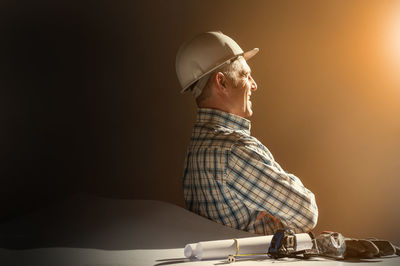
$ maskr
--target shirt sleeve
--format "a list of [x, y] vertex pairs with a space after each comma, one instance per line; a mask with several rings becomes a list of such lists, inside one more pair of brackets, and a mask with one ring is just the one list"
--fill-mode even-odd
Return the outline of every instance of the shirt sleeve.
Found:
[[307, 232], [313, 229], [316, 225], [318, 217], [318, 209], [316, 203], [314, 194], [303, 185], [299, 178], [291, 174], [286, 173], [280, 167], [276, 167], [273, 159], [267, 157], [255, 149], [245, 145], [235, 144], [230, 151], [226, 175], [226, 183], [229, 188], [249, 209], [257, 211], [264, 211], [280, 220], [284, 226], [293, 229], [296, 233]]

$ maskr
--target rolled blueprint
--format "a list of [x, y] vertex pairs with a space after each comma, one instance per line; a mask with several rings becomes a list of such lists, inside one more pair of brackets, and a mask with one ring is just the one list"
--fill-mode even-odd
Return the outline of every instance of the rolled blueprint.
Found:
[[[194, 249], [195, 244], [189, 244], [185, 246], [184, 252], [186, 257], [196, 257], [200, 260], [207, 259], [214, 259], [225, 258], [231, 255], [235, 255], [238, 247], [238, 251], [237, 254], [267, 254], [273, 235], [269, 235], [267, 236], [261, 236], [255, 237], [241, 238], [237, 239], [238, 245], [237, 247], [236, 244], [235, 239], [231, 239], [223, 240], [200, 242], [196, 244], [196, 248]], [[300, 234], [296, 234], [297, 246], [297, 250], [312, 249], [312, 241], [310, 235], [305, 233]]]
[[190, 243], [192, 244], [187, 244], [184, 249], [184, 253], [185, 257], [190, 258], [195, 257], [196, 245], [198, 244], [194, 243]]

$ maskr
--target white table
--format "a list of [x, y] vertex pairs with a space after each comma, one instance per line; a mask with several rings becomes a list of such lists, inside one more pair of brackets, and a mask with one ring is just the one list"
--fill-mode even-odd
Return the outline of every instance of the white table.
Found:
[[[32, 266], [78, 266], [82, 265], [93, 266], [109, 266], [136, 265], [140, 266], [155, 265], [226, 265], [225, 260], [196, 261], [184, 258], [183, 250], [184, 244], [210, 240], [238, 238], [253, 236], [250, 234], [222, 226], [179, 207], [165, 202], [140, 200], [126, 200], [110, 199], [81, 195], [77, 195], [63, 202], [22, 217], [0, 224], [0, 266], [17, 266], [21, 265]], [[316, 259], [305, 261], [290, 259], [274, 260], [270, 259], [237, 261], [234, 265], [272, 265], [276, 263], [280, 265], [322, 265], [326, 266], [337, 265], [370, 265], [400, 265], [400, 257], [351, 262]]]

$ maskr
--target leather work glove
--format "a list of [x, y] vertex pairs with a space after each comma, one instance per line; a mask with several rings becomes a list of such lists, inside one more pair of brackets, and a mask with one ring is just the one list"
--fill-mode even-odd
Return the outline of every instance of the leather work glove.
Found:
[[343, 237], [340, 233], [328, 231], [325, 231], [315, 238], [318, 250], [321, 255], [333, 258], [342, 258], [347, 259], [352, 258], [365, 259], [369, 259], [377, 257], [394, 255], [396, 254], [400, 256], [400, 248], [394, 245], [390, 242], [386, 240], [380, 240], [375, 238], [363, 239], [359, 239]]
[[346, 249], [344, 255], [345, 258], [361, 258], [368, 259], [373, 258], [379, 255], [379, 248], [371, 241], [364, 239], [345, 238]]
[[[381, 240], [374, 238], [368, 238], [367, 240], [371, 241], [373, 243], [378, 247], [379, 251], [379, 256], [388, 256], [396, 254], [396, 247], [390, 242], [386, 240]], [[398, 253], [397, 255], [399, 255]]]
[[399, 255], [399, 248], [395, 246], [390, 242], [386, 240], [381, 240], [374, 238], [363, 239], [345, 238], [346, 250], [344, 257], [347, 258], [371, 258], [384, 256]]

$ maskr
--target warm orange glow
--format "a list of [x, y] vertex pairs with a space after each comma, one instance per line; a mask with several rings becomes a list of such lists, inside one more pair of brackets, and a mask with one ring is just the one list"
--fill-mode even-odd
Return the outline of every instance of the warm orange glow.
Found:
[[[260, 8], [260, 17], [266, 12], [263, 25], [274, 25], [261, 29], [255, 29], [250, 43], [260, 43], [260, 54], [250, 64], [259, 87], [254, 97], [253, 133], [267, 144], [281, 164], [300, 177], [316, 194], [321, 213], [317, 231], [329, 228], [350, 235], [379, 235], [388, 237], [392, 234], [400, 237], [400, 231], [393, 228], [380, 233], [378, 227], [387, 227], [400, 221], [400, 212], [390, 209], [390, 202], [398, 201], [400, 194], [396, 191], [400, 185], [398, 159], [400, 155], [399, 137], [400, 131], [400, 1], [341, 1], [315, 2], [304, 9], [301, 3], [286, 6], [265, 4], [265, 8]], [[384, 217], [388, 221], [384, 223], [379, 217]], [[285, 14], [283, 23], [281, 14]]]
[[400, 2], [395, 8], [394, 8], [388, 12], [387, 27], [386, 35], [387, 47], [387, 54], [389, 61], [392, 65], [396, 77], [400, 80]]

